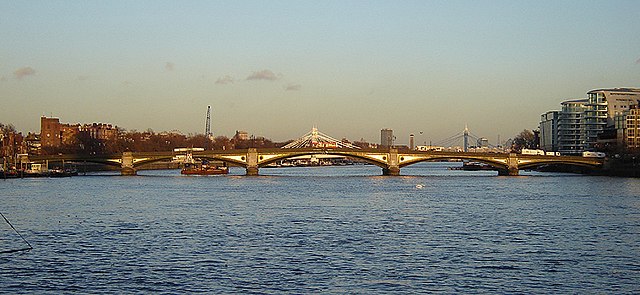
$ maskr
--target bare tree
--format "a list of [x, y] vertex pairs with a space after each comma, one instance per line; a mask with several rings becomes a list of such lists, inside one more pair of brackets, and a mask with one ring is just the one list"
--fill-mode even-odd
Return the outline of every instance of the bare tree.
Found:
[[4, 125], [6, 124], [0, 123], [0, 129], [3, 135], [7, 135], [10, 133], [15, 133], [16, 131], [14, 125], [10, 124]]

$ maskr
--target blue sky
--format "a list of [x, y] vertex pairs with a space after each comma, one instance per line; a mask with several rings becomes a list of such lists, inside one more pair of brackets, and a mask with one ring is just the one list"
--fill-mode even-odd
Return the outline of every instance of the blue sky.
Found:
[[315, 126], [334, 137], [378, 142], [381, 128], [392, 128], [400, 143], [407, 143], [409, 133], [416, 133], [418, 142], [439, 141], [462, 130], [467, 123], [473, 133], [495, 142], [499, 134], [503, 141], [522, 130], [536, 128], [542, 112], [558, 108], [561, 100], [583, 97], [588, 90], [605, 87], [640, 87], [640, 1], [1, 1], [0, 12], [0, 122], [14, 124], [18, 130], [39, 132], [39, 116], [59, 116], [64, 123], [108, 122], [130, 130], [179, 130], [184, 133], [204, 133], [206, 106], [212, 105], [214, 134], [232, 136], [237, 129], [281, 141], [301, 136]]

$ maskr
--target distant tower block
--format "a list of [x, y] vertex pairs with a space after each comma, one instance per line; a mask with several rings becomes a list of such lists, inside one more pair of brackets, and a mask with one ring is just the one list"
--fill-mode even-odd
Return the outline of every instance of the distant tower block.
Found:
[[410, 134], [410, 150], [413, 150], [414, 148], [414, 134], [412, 134], [414, 133]]
[[384, 128], [386, 129], [381, 129], [381, 146], [386, 147], [391, 147], [393, 144], [393, 131], [392, 129], [388, 129]]

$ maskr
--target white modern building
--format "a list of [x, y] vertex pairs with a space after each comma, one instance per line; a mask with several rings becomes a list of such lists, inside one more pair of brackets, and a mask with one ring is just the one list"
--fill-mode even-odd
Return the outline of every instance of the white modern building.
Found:
[[555, 152], [558, 151], [558, 131], [559, 111], [549, 111], [542, 115], [539, 127], [540, 133], [540, 148], [546, 151], [551, 151]]
[[539, 128], [540, 132], [540, 149], [549, 152], [559, 152], [565, 155], [576, 155], [580, 154], [584, 151], [585, 141], [584, 137], [585, 133], [584, 115], [586, 109], [587, 99], [573, 99], [562, 102], [560, 111], [549, 111], [541, 115]]
[[561, 103], [562, 109], [558, 111], [550, 111], [541, 115], [540, 128], [540, 141], [541, 149], [548, 151], [557, 151], [565, 155], [578, 155], [585, 151], [592, 151], [598, 142], [598, 135], [602, 134], [607, 130], [611, 131], [616, 130], [618, 135], [618, 143], [624, 142], [627, 146], [636, 141], [630, 137], [636, 132], [631, 130], [626, 131], [627, 125], [632, 126], [632, 122], [624, 119], [627, 115], [631, 120], [635, 118], [630, 110], [640, 107], [640, 89], [634, 88], [608, 88], [588, 91], [586, 99], [578, 99], [568, 100]]
[[614, 128], [615, 115], [621, 115], [640, 103], [640, 89], [636, 88], [607, 88], [605, 89], [598, 89], [592, 90], [587, 93], [587, 99], [584, 124], [585, 124], [585, 149], [590, 150], [596, 144], [598, 134], [602, 133], [607, 127]]
[[587, 101], [587, 99], [575, 99], [571, 100], [568, 100], [561, 103], [561, 110], [558, 114], [557, 137], [558, 150], [557, 151], [564, 155], [579, 155], [584, 151], [585, 143], [585, 128], [584, 119]]

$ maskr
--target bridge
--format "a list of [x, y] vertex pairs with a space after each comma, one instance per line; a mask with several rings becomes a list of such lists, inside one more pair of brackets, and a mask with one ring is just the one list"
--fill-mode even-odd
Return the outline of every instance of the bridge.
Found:
[[[319, 155], [329, 155], [342, 156], [359, 160], [382, 167], [382, 175], [399, 176], [401, 168], [417, 163], [430, 161], [465, 160], [484, 163], [493, 167], [499, 175], [510, 176], [517, 176], [520, 170], [533, 168], [543, 165], [553, 164], [578, 166], [599, 169], [604, 165], [604, 159], [573, 156], [558, 156], [526, 155], [511, 153], [438, 152], [434, 151], [400, 151], [396, 148], [376, 149], [330, 148], [292, 148], [288, 149], [272, 148], [264, 149], [251, 148], [247, 149], [200, 151], [191, 152], [193, 157], [215, 161], [223, 161], [232, 166], [244, 167], [248, 176], [254, 176], [259, 174], [259, 169], [280, 160], [302, 156]], [[98, 163], [118, 167], [123, 175], [136, 175], [138, 169], [142, 166], [150, 163], [170, 160], [178, 155], [184, 155], [184, 152], [125, 152], [121, 154], [107, 155], [70, 155], [28, 156], [21, 161], [26, 162], [55, 162]]]

